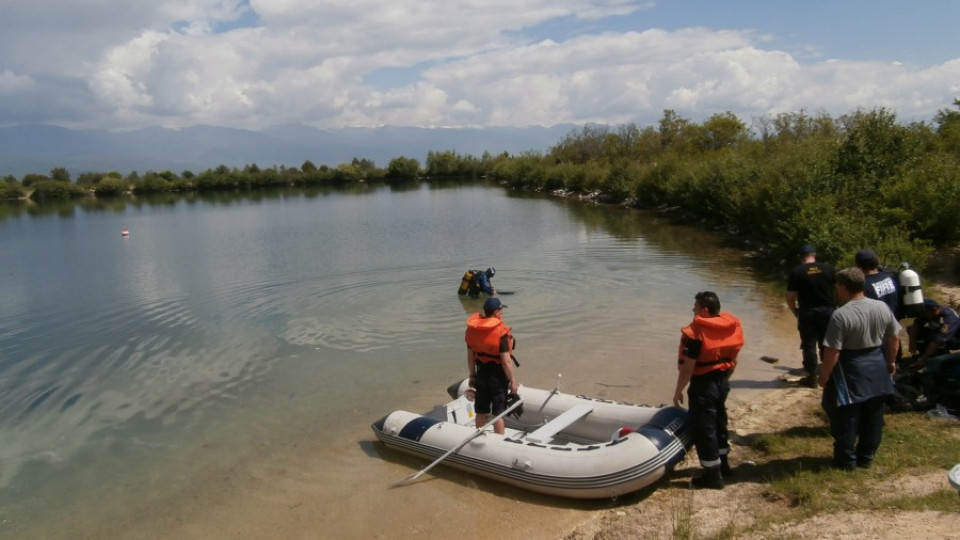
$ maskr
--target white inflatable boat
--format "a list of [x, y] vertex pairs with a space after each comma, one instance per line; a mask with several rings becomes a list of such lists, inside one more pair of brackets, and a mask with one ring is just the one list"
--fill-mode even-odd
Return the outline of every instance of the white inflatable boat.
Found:
[[523, 414], [517, 421], [508, 417], [505, 435], [494, 434], [490, 427], [480, 432], [475, 428], [473, 403], [464, 396], [468, 384], [465, 380], [447, 389], [455, 399], [424, 414], [397, 410], [372, 424], [373, 431], [385, 446], [433, 460], [446, 455], [441, 463], [537, 492], [573, 498], [608, 498], [636, 491], [655, 482], [683, 458], [692, 443], [687, 411], [673, 407], [649, 407], [567, 394], [522, 386], [518, 392], [522, 400]]

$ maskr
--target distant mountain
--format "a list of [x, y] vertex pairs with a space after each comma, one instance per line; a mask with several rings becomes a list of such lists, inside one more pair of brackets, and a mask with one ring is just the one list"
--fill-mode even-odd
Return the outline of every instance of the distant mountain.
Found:
[[257, 131], [206, 126], [198, 126], [177, 130], [155, 127], [126, 132], [75, 130], [49, 125], [21, 125], [0, 129], [0, 176], [13, 175], [18, 178], [28, 173], [48, 174], [53, 167], [66, 167], [74, 177], [83, 172], [117, 171], [121, 173], [170, 170], [178, 173], [187, 170], [199, 172], [222, 165], [239, 168], [252, 163], [262, 168], [276, 166], [300, 167], [305, 161], [332, 166], [350, 162], [355, 158], [372, 160], [377, 166], [385, 167], [391, 159], [402, 156], [416, 158], [423, 164], [429, 151], [454, 151], [462, 155], [482, 156], [485, 151], [495, 155], [504, 152], [515, 154], [527, 151], [546, 151], [578, 126], [570, 125], [521, 128], [411, 128], [401, 127], [318, 129], [301, 125], [281, 125]]

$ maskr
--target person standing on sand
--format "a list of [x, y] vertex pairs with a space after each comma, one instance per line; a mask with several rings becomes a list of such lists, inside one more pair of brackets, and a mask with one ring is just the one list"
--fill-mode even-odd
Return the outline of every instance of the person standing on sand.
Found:
[[843, 470], [852, 470], [856, 467], [869, 468], [872, 464], [882, 436], [884, 406], [888, 396], [894, 393], [893, 376], [896, 372], [896, 355], [901, 327], [886, 303], [864, 297], [864, 274], [859, 268], [848, 268], [836, 273], [836, 293], [843, 305], [834, 312], [829, 322], [824, 341], [824, 360], [818, 383], [823, 387], [822, 406], [829, 419], [830, 430], [834, 440], [832, 467]]
[[792, 269], [788, 278], [786, 300], [787, 305], [798, 321], [798, 330], [800, 335], [803, 367], [807, 374], [802, 383], [808, 386], [816, 388], [816, 369], [823, 356], [823, 340], [827, 325], [834, 308], [833, 292], [834, 280], [834, 270], [830, 265], [816, 261], [816, 248], [810, 244], [804, 244], [797, 253], [802, 262]]
[[[482, 313], [475, 313], [468, 318], [465, 339], [467, 346], [467, 361], [470, 386], [476, 389], [475, 405], [477, 429], [484, 426], [488, 415], [498, 415], [507, 409], [508, 389], [510, 394], [517, 394], [518, 388], [514, 367], [513, 349], [515, 342], [509, 328], [502, 320], [502, 311], [504, 307], [499, 298], [493, 297], [485, 301]], [[494, 425], [494, 433], [503, 434], [505, 429], [504, 419], [498, 419]]]
[[730, 390], [729, 379], [735, 369], [739, 352], [744, 342], [740, 320], [728, 312], [721, 313], [720, 301], [714, 292], [704, 291], [696, 294], [693, 308], [694, 320], [682, 329], [678, 358], [679, 372], [673, 400], [674, 405], [679, 407], [683, 401], [683, 391], [689, 382], [689, 409], [692, 420], [692, 432], [703, 474], [691, 481], [695, 488], [723, 489], [724, 485], [723, 476], [731, 474], [728, 459], [729, 451], [726, 400]]

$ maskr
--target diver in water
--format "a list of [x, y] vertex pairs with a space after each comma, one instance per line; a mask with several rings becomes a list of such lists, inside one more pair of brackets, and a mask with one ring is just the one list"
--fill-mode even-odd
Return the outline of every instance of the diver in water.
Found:
[[458, 291], [458, 295], [467, 295], [471, 297], [476, 298], [482, 293], [492, 296], [497, 294], [495, 289], [492, 285], [491, 280], [495, 274], [495, 269], [491, 267], [484, 271], [474, 270], [468, 270], [464, 275]]

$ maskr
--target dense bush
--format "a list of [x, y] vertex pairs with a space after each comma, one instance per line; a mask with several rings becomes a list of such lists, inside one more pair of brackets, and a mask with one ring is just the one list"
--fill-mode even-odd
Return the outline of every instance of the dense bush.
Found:
[[66, 181], [56, 180], [42, 180], [32, 184], [33, 191], [30, 196], [31, 199], [36, 201], [51, 200], [67, 200], [84, 196], [89, 194], [89, 190], [83, 187]]
[[94, 192], [97, 197], [106, 197], [123, 195], [128, 191], [129, 187], [127, 182], [120, 178], [107, 176], [100, 179], [94, 186]]
[[407, 158], [402, 156], [392, 159], [389, 163], [385, 177], [391, 179], [399, 180], [403, 181], [415, 179], [421, 174], [419, 161], [413, 158]]
[[756, 120], [758, 135], [751, 137], [745, 125], [729, 113], [715, 115], [700, 125], [666, 110], [656, 129], [629, 125], [614, 129], [589, 125], [571, 133], [550, 150], [549, 158], [527, 154], [496, 163], [491, 174], [513, 187], [603, 193], [605, 200], [616, 202], [632, 199], [634, 205], [678, 209], [764, 242], [774, 256], [790, 260], [798, 244], [813, 242], [823, 258], [843, 264], [852, 263], [852, 254], [863, 247], [873, 247], [889, 265], [908, 260], [921, 267], [933, 248], [960, 244], [960, 134], [960, 114], [941, 110], [936, 130], [927, 124], [900, 125], [892, 112], [882, 109], [852, 113], [835, 119], [825, 115], [811, 116], [803, 112]]
[[26, 191], [20, 183], [14, 180], [10, 181], [0, 181], [0, 200], [19, 199], [25, 197]]

